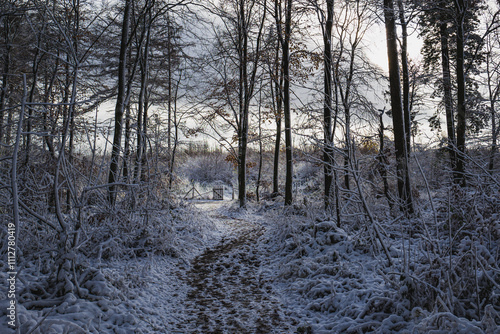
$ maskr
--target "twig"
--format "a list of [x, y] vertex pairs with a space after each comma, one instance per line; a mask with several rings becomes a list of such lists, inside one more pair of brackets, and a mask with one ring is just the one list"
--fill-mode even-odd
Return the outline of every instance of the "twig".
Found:
[[54, 309], [56, 306], [57, 305], [53, 305], [52, 307], [42, 319], [28, 332], [25, 334], [30, 334], [34, 332], [46, 319], [49, 315]]
[[58, 231], [58, 228], [53, 224], [42, 216], [37, 213], [28, 207], [23, 201], [19, 199], [18, 201], [20, 206], [31, 215], [49, 226], [56, 231]]
[[[380, 243], [389, 262], [389, 266], [393, 265], [392, 257], [390, 256], [389, 251], [383, 240], [379, 230], [379, 224], [375, 220], [369, 208], [361, 188], [360, 183], [359, 177], [358, 173], [359, 171], [357, 168], [353, 170], [353, 175], [356, 182], [355, 182], [357, 186], [359, 195], [366, 213], [370, 220], [373, 228]], [[355, 157], [352, 158], [356, 161], [357, 166], [357, 161]]]
[[[438, 226], [438, 223], [437, 214], [434, 206], [432, 197], [430, 192], [430, 188], [426, 177], [423, 171], [420, 163], [416, 155], [414, 153], [414, 157], [422, 177], [425, 183], [426, 189], [428, 195], [431, 208], [433, 212], [433, 214], [435, 226]], [[425, 221], [423, 221], [423, 225], [426, 233], [429, 240], [432, 240], [426, 224], [425, 225]], [[440, 253], [440, 249], [438, 241], [436, 244], [437, 244], [438, 253]]]

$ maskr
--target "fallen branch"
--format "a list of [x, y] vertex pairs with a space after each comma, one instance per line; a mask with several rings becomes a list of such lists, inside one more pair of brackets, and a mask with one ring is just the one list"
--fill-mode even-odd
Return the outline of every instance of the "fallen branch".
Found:
[[53, 311], [56, 306], [55, 304], [40, 321], [30, 330], [25, 334], [30, 334], [34, 332], [46, 319], [51, 312]]

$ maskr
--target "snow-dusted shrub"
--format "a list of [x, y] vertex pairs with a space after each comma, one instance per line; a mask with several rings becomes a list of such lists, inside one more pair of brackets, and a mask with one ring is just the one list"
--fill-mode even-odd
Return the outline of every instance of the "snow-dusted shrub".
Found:
[[[439, 196], [438, 208], [438, 226], [435, 226], [435, 240], [423, 239], [422, 231], [413, 228], [416, 233], [412, 242], [420, 248], [412, 250], [415, 258], [410, 262], [409, 273], [402, 274], [398, 282], [394, 281], [399, 287], [400, 299], [409, 301], [411, 307], [420, 307], [430, 312], [434, 310], [444, 313], [437, 317], [429, 317], [427, 324], [446, 331], [452, 326], [465, 328], [461, 332], [473, 332], [465, 321], [479, 321], [484, 318], [488, 310], [493, 314], [500, 314], [500, 230], [499, 226], [500, 194], [498, 187], [464, 188], [453, 186]], [[487, 326], [483, 323], [476, 326], [486, 331]], [[500, 325], [499, 316], [496, 323]]]
[[[435, 207], [438, 211], [434, 221], [430, 206], [420, 215], [407, 220], [402, 217], [378, 221], [378, 228], [388, 249], [386, 255], [375, 235], [372, 223], [362, 215], [346, 217], [342, 222], [343, 229], [339, 229], [333, 221], [323, 220], [317, 215], [289, 215], [278, 217], [274, 216], [268, 221], [276, 221], [272, 230], [272, 252], [279, 254], [279, 278], [287, 284], [286, 292], [293, 303], [301, 303], [300, 318], [310, 324], [314, 333], [356, 333], [360, 332], [397, 333], [404, 332], [425, 333], [432, 331], [439, 333], [497, 333], [500, 325], [500, 192], [496, 186], [465, 188], [441, 188], [434, 196]], [[387, 256], [391, 258], [392, 265], [387, 265]]]
[[181, 173], [192, 182], [198, 182], [204, 184], [211, 183], [217, 181], [221, 181], [227, 184], [230, 184], [234, 174], [233, 167], [231, 163], [227, 161], [223, 155], [218, 153], [209, 153], [189, 158], [182, 167]]
[[[20, 293], [23, 297], [17, 307], [21, 333], [46, 334], [73, 333], [90, 333], [94, 334], [111, 333], [132, 333], [137, 326], [138, 320], [134, 313], [130, 311], [130, 301], [121, 291], [110, 283], [101, 270], [91, 266], [84, 268], [76, 268], [80, 273], [78, 280], [78, 286], [73, 293], [68, 293], [60, 295], [42, 297], [34, 294], [44, 286], [43, 282], [50, 278], [37, 272], [37, 267], [28, 267], [24, 269], [24, 280], [19, 280]], [[5, 316], [3, 306], [0, 312], [0, 323], [4, 323]], [[2, 333], [15, 333], [0, 326]]]
[[281, 279], [287, 282], [288, 287], [285, 293], [289, 296], [291, 304], [300, 301], [302, 308], [298, 312], [302, 321], [309, 322], [303, 328], [311, 327], [313, 333], [356, 333], [376, 330], [384, 326], [393, 330], [405, 328], [404, 309], [399, 308], [395, 298], [397, 291], [392, 288], [377, 271], [377, 260], [371, 257], [346, 230], [338, 228], [335, 221], [318, 221], [302, 216], [289, 216], [285, 217], [274, 217], [276, 224], [270, 233], [276, 241], [272, 246], [272, 251], [279, 254], [282, 259], [279, 263]]
[[[136, 328], [139, 322], [132, 299], [136, 290], [147, 282], [144, 278], [146, 273], [137, 268], [126, 269], [127, 263], [132, 258], [157, 254], [170, 257], [189, 257], [197, 249], [204, 247], [206, 240], [210, 240], [210, 232], [214, 230], [212, 222], [204, 215], [192, 207], [181, 202], [168, 210], [116, 211], [112, 214], [94, 209], [84, 221], [80, 231], [80, 241], [75, 248], [70, 248], [63, 256], [58, 246], [58, 240], [53, 231], [36, 222], [23, 218], [23, 224], [21, 228], [24, 238], [20, 239], [20, 247], [23, 252], [23, 267], [18, 284], [20, 298], [18, 311], [22, 326], [21, 333], [26, 333], [33, 329], [33, 333], [43, 334], [48, 333], [144, 333]], [[0, 279], [6, 281], [8, 269], [0, 261]], [[116, 259], [120, 270], [108, 270], [110, 262], [103, 259]], [[5, 323], [6, 315], [0, 302], [0, 323]], [[0, 285], [0, 299], [6, 299], [6, 290]], [[0, 228], [0, 235], [5, 232]]]
[[209, 220], [181, 202], [178, 206], [169, 210], [158, 210], [131, 212], [116, 212], [112, 214], [105, 212], [95, 213], [89, 217], [86, 233], [93, 238], [82, 247], [82, 251], [88, 256], [105, 259], [114, 258], [131, 258], [152, 255], [167, 255], [176, 257], [184, 255], [186, 251], [185, 238], [203, 238], [203, 231], [208, 230]]
[[304, 161], [300, 161], [294, 165], [294, 177], [299, 180], [305, 181], [309, 180], [318, 176], [319, 171], [323, 170], [322, 169], [320, 164], [316, 164], [309, 162]]

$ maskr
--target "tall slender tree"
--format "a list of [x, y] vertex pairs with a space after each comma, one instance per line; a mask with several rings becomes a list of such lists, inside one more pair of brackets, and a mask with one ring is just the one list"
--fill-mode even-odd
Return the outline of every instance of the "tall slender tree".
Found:
[[486, 43], [486, 82], [488, 94], [491, 129], [491, 149], [488, 166], [489, 173], [492, 173], [495, 167], [495, 158], [498, 152], [498, 137], [500, 133], [500, 128], [498, 125], [498, 114], [497, 105], [500, 100], [500, 54], [498, 50], [500, 46], [500, 35], [498, 31], [492, 36], [488, 36]]
[[334, 193], [334, 145], [333, 140], [334, 134], [333, 113], [334, 109], [333, 102], [333, 91], [334, 83], [332, 69], [333, 69], [332, 40], [332, 32], [334, 21], [334, 0], [326, 0], [326, 13], [321, 1], [315, 0], [311, 0], [310, 4], [316, 12], [321, 29], [323, 42], [323, 102], [323, 158], [324, 198], [323, 197], [325, 211], [331, 212], [334, 204], [333, 192]]
[[122, 124], [125, 104], [126, 82], [126, 61], [128, 45], [129, 23], [132, 0], [126, 0], [124, 10], [121, 35], [120, 52], [119, 56], [118, 75], [118, 92], [115, 109], [114, 132], [110, 166], [109, 170], [108, 179], [109, 186], [108, 191], [108, 199], [111, 205], [115, 204], [117, 187], [115, 183], [118, 179], [119, 169], [119, 160], [121, 148]]
[[332, 115], [333, 107], [332, 86], [333, 88], [332, 65], [333, 61], [332, 56], [332, 34], [333, 20], [334, 0], [327, 0], [326, 5], [327, 6], [326, 10], [327, 14], [325, 23], [322, 27], [324, 54], [324, 103], [323, 114], [324, 150], [323, 154], [324, 170], [324, 205], [326, 211], [331, 211], [333, 204], [333, 198], [332, 194], [333, 184], [333, 167], [334, 163], [333, 142], [333, 126]]
[[146, 157], [146, 148], [147, 122], [148, 118], [147, 114], [149, 106], [148, 99], [149, 60], [152, 24], [151, 15], [152, 6], [154, 5], [147, 0], [145, 4], [145, 10], [142, 27], [145, 38], [144, 48], [140, 50], [141, 57], [140, 60], [140, 86], [138, 102], [137, 125], [137, 141], [136, 158], [134, 176], [134, 180], [137, 182], [144, 179], [145, 170], [144, 169]]
[[392, 0], [384, 0], [384, 14], [386, 34], [389, 69], [391, 107], [396, 155], [397, 180], [399, 197], [401, 202], [400, 207], [403, 212], [407, 215], [413, 214], [414, 210], [413, 206], [409, 173], [407, 145], [406, 144], [405, 125], [402, 105], [397, 43], [397, 38], [394, 5]]
[[250, 102], [254, 94], [259, 57], [263, 30], [267, 9], [267, 0], [264, 1], [262, 14], [255, 43], [255, 59], [249, 75], [248, 70], [249, 61], [248, 56], [248, 42], [250, 31], [251, 8], [256, 4], [254, 3], [250, 4], [249, 9], [246, 10], [246, 1], [239, 0], [239, 14], [238, 18], [239, 22], [238, 37], [239, 67], [239, 111], [238, 148], [238, 177], [239, 203], [241, 208], [246, 205], [246, 167], [249, 124], [250, 108]]
[[448, 142], [448, 149], [450, 157], [451, 168], [455, 170], [456, 160], [456, 151], [455, 126], [454, 111], [452, 99], [452, 89], [450, 65], [449, 42], [448, 22], [442, 21], [439, 26], [439, 31], [441, 46], [441, 53], [442, 75], [443, 81], [444, 103], [445, 108]]
[[399, 19], [401, 27], [401, 62], [402, 80], [403, 108], [403, 112], [405, 127], [405, 138], [408, 155], [411, 151], [411, 126], [410, 103], [410, 78], [409, 71], [408, 48], [408, 23], [405, 14], [405, 8], [403, 0], [397, 0], [399, 16]]
[[283, 48], [283, 74], [284, 78], [283, 97], [284, 109], [285, 131], [285, 142], [286, 164], [285, 189], [285, 205], [290, 206], [293, 201], [293, 195], [292, 191], [293, 183], [293, 149], [292, 136], [291, 119], [290, 96], [290, 54], [289, 50], [291, 33], [291, 26], [292, 0], [287, 0], [285, 11], [285, 29], [282, 48]]
[[467, 113], [466, 106], [466, 85], [464, 57], [465, 37], [464, 27], [466, 12], [468, 9], [468, 1], [460, 0], [454, 0], [456, 15], [455, 17], [456, 21], [456, 69], [457, 91], [457, 125], [456, 130], [457, 152], [457, 160], [454, 171], [454, 178], [456, 182], [462, 186], [466, 186], [465, 169], [465, 150], [466, 128], [466, 117]]
[[[249, 138], [251, 110], [251, 104], [254, 98], [256, 85], [258, 80], [258, 72], [261, 67], [261, 58], [264, 28], [267, 12], [267, 1], [260, 2], [256, 1], [233, 0], [229, 2], [217, 1], [211, 8], [219, 17], [223, 24], [219, 26], [214, 23], [215, 37], [215, 43], [205, 58], [204, 66], [212, 76], [208, 75], [203, 78], [209, 78], [203, 88], [206, 94], [199, 114], [199, 120], [202, 125], [200, 131], [215, 138], [228, 149], [237, 167], [238, 197], [240, 207], [245, 207], [247, 199], [247, 153]], [[234, 131], [234, 136], [227, 135]], [[195, 100], [199, 101], [198, 95]], [[209, 130], [203, 128], [208, 126]]]
[[272, 70], [269, 71], [272, 73], [271, 86], [271, 90], [273, 98], [274, 110], [275, 114], [276, 130], [274, 151], [273, 170], [273, 194], [278, 195], [279, 193], [279, 160], [281, 143], [282, 123], [283, 116], [282, 112], [283, 102], [283, 73], [280, 58], [280, 51], [282, 51], [283, 36], [282, 31], [282, 9], [281, 0], [274, 0], [274, 16], [276, 24], [276, 31], [277, 39], [276, 37], [275, 59]]

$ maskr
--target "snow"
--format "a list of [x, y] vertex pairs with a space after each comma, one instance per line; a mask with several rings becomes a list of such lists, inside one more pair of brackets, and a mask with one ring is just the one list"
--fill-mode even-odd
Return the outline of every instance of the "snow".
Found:
[[[397, 239], [402, 233], [395, 228], [385, 231], [395, 237], [386, 239], [391, 255], [399, 262], [388, 268], [386, 258], [368, 228], [338, 228], [335, 222], [314, 217], [309, 210], [297, 210], [297, 214], [284, 214], [281, 205], [271, 201], [258, 204], [249, 203], [246, 209], [238, 209], [236, 201], [192, 201], [192, 206], [176, 214], [182, 218], [174, 223], [166, 239], [175, 252], [151, 253], [146, 257], [112, 256], [106, 259], [86, 262], [88, 272], [80, 285], [80, 297], [70, 293], [54, 298], [54, 305], [42, 305], [28, 309], [21, 305], [19, 309], [22, 334], [38, 325], [33, 333], [315, 333], [478, 333], [499, 334], [500, 315], [498, 311], [500, 290], [493, 286], [491, 300], [494, 304], [486, 304], [483, 319], [469, 320], [442, 309], [427, 310], [410, 302], [411, 296], [422, 298], [434, 291], [428, 288], [415, 295], [414, 290], [426, 285], [403, 271], [406, 253], [412, 254], [413, 274], [432, 278], [433, 273], [424, 271], [430, 265], [423, 246], [414, 240]], [[41, 278], [34, 265], [24, 270], [33, 288]], [[488, 249], [474, 242], [478, 254], [488, 263], [495, 261]], [[474, 241], [464, 237], [457, 247], [470, 248]], [[6, 324], [6, 313], [0, 313], [0, 325]], [[14, 332], [0, 326], [0, 333]], [[152, 217], [161, 223], [163, 214]], [[479, 271], [481, 278], [492, 273]], [[4, 290], [0, 290], [0, 299], [5, 299]]]

